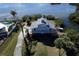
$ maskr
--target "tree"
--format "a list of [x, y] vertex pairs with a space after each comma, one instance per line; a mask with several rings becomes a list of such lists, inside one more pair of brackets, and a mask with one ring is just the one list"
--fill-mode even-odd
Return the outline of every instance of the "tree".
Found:
[[32, 16], [26, 15], [22, 17], [22, 21], [25, 22], [29, 19], [33, 19], [30, 17]]
[[24, 23], [27, 19], [27, 16], [23, 16], [22, 19]]
[[50, 3], [51, 5], [60, 4], [62, 3]]
[[32, 21], [36, 21], [37, 19], [42, 17], [42, 15], [40, 14], [36, 14], [31, 16]]
[[55, 17], [51, 15], [46, 15], [48, 16], [44, 16], [49, 20], [55, 20]]
[[59, 19], [55, 19], [54, 22], [55, 20], [55, 25], [56, 27], [60, 27], [64, 28], [65, 26], [64, 27], [64, 22]]
[[12, 10], [11, 13], [12, 16], [15, 17], [17, 13], [15, 12], [17, 11]]
[[77, 49], [74, 44], [75, 43], [71, 42], [70, 38], [66, 35], [61, 35], [63, 36], [59, 36], [61, 37], [55, 40], [55, 45], [58, 49], [59, 47], [59, 55], [62, 55], [60, 53], [60, 49], [63, 48], [66, 52], [66, 54], [72, 56], [72, 55], [76, 55], [77, 53]]
[[[17, 15], [16, 11], [13, 10], [9, 13], [12, 15], [14, 20], [12, 20], [15, 24], [16, 22], [15, 17], [16, 19], [16, 13]], [[17, 18], [17, 20], [18, 20], [18, 19]]]
[[79, 25], [79, 12], [74, 12], [73, 14], [72, 12], [69, 16], [69, 19], [72, 23], [77, 24]]
[[78, 49], [79, 49], [79, 35], [78, 33], [75, 37], [75, 44]]
[[[76, 55], [78, 52], [77, 47], [76, 49], [75, 45], [67, 35], [64, 35], [60, 37], [64, 38], [63, 39], [63, 48], [66, 52], [67, 55], [72, 56]], [[76, 38], [75, 37], [75, 39], [76, 39]]]
[[74, 43], [76, 39], [77, 31], [73, 29], [65, 29], [65, 33], [67, 33], [67, 35], [70, 39], [70, 41], [72, 41]]
[[28, 17], [27, 19], [27, 26], [30, 26], [31, 25], [31, 21]]
[[69, 38], [69, 36], [68, 38], [66, 34], [61, 35], [59, 38], [56, 39], [54, 43], [55, 45], [59, 50], [59, 56], [61, 56], [60, 52], [61, 54], [61, 48], [65, 48], [66, 47], [66, 43], [71, 40]]
[[69, 41], [65, 43], [67, 44], [66, 45], [65, 50], [67, 55], [70, 56], [75, 56], [78, 52], [78, 51], [73, 42]]
[[63, 46], [63, 38], [57, 38], [54, 43], [55, 45], [59, 50], [59, 56], [61, 56], [61, 49]]

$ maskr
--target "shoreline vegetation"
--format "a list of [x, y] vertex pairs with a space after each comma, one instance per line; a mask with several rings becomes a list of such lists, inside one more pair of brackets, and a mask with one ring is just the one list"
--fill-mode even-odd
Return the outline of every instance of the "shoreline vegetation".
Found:
[[79, 25], [79, 12], [74, 12], [73, 14], [72, 12], [69, 16], [69, 19], [71, 22], [76, 24]]
[[60, 4], [62, 3], [49, 3], [52, 5]]
[[73, 23], [79, 25], [79, 3], [70, 3], [70, 5], [76, 6], [76, 11], [70, 14], [69, 16], [69, 20]]

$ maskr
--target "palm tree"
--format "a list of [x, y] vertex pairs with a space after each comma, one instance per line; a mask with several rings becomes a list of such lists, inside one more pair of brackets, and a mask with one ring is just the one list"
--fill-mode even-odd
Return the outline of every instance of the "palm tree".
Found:
[[15, 10], [14, 12], [12, 9], [11, 14], [15, 19], [16, 14], [17, 14]]
[[59, 56], [61, 56], [61, 49], [63, 46], [63, 38], [57, 38], [54, 43], [55, 45], [59, 50]]
[[[16, 11], [12, 10], [10, 13], [13, 17], [14, 21], [13, 19], [13, 22], [16, 23], [15, 19], [16, 17], [16, 13], [17, 15]], [[17, 18], [17, 20], [18, 20], [18, 19]]]

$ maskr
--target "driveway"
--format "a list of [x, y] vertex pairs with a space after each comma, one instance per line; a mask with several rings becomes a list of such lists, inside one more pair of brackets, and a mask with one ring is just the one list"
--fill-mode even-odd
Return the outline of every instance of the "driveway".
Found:
[[[21, 31], [18, 37], [18, 39], [14, 52], [14, 56], [22, 56], [21, 50], [22, 51], [23, 39], [22, 31]], [[26, 35], [25, 30], [27, 29], [23, 29], [24, 31], [24, 37]]]

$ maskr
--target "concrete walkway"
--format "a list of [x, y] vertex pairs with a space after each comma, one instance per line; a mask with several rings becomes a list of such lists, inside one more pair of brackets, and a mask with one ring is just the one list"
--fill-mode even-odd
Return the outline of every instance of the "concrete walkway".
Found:
[[[22, 51], [23, 39], [22, 31], [21, 31], [18, 37], [18, 39], [14, 52], [14, 56], [22, 56], [22, 52], [21, 54]], [[25, 29], [23, 29], [24, 31], [24, 37], [26, 33], [25, 34]]]

